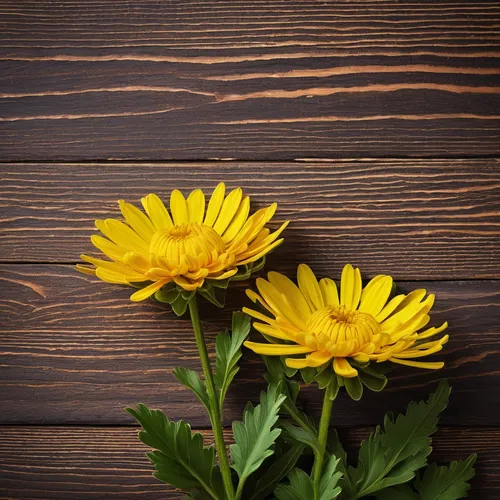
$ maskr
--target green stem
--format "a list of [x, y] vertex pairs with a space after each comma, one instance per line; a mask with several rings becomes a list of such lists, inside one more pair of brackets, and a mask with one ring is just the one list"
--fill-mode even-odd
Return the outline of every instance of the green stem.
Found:
[[314, 488], [314, 500], [319, 500], [319, 487], [322, 473], [324, 457], [326, 449], [328, 435], [328, 431], [331, 417], [331, 413], [333, 404], [333, 400], [329, 396], [328, 388], [324, 393], [324, 397], [321, 417], [318, 436], [319, 450], [315, 457], [312, 473], [312, 476]]
[[228, 460], [225, 442], [224, 442], [221, 411], [217, 395], [211, 366], [206, 346], [198, 311], [195, 294], [189, 302], [189, 308], [195, 337], [199, 353], [205, 380], [207, 392], [211, 408], [210, 416], [219, 463], [226, 494], [229, 500], [234, 500], [234, 488], [231, 477], [231, 471]]

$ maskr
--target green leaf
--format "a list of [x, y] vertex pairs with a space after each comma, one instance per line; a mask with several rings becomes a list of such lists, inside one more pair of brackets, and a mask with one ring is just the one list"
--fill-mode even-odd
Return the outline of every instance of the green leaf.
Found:
[[352, 490], [352, 486], [350, 483], [350, 478], [347, 472], [348, 467], [347, 460], [347, 454], [342, 445], [338, 436], [337, 430], [335, 428], [331, 428], [328, 434], [327, 447], [327, 451], [339, 459], [339, 461], [337, 465], [337, 469], [342, 473], [342, 477], [339, 482], [342, 489]]
[[291, 445], [290, 449], [271, 465], [258, 481], [254, 491], [249, 500], [263, 500], [270, 494], [276, 486], [292, 469], [303, 452], [305, 445], [295, 442]]
[[415, 493], [411, 487], [406, 485], [399, 485], [393, 488], [388, 488], [376, 493], [376, 500], [421, 500], [417, 493]]
[[278, 500], [311, 500], [314, 498], [313, 481], [302, 469], [295, 468], [287, 475], [290, 485], [278, 485], [274, 492], [274, 494]]
[[219, 402], [221, 409], [223, 404], [228, 387], [239, 370], [237, 363], [242, 356], [241, 347], [250, 332], [251, 321], [250, 323], [250, 317], [245, 314], [240, 312], [233, 313], [232, 324], [232, 331], [231, 335], [227, 332], [220, 333], [216, 339], [216, 363], [214, 375], [214, 379], [216, 387], [219, 393]]
[[321, 478], [319, 486], [319, 500], [334, 500], [341, 492], [341, 488], [337, 485], [343, 473], [338, 470], [339, 459], [332, 455], [327, 462]]
[[450, 388], [446, 382], [441, 382], [435, 393], [431, 394], [427, 402], [410, 403], [406, 413], [395, 418], [391, 413], [387, 414], [384, 421], [384, 429], [378, 428], [368, 439], [362, 443], [359, 454], [358, 466], [354, 468], [350, 467], [348, 473], [352, 488], [347, 488], [347, 498], [358, 498], [372, 494], [382, 489], [408, 482], [415, 476], [415, 472], [427, 463], [427, 457], [431, 451], [430, 442], [430, 437], [435, 431], [439, 416], [447, 405], [450, 392]]
[[205, 383], [205, 382], [201, 380], [197, 372], [193, 370], [181, 367], [177, 367], [173, 371], [174, 376], [183, 384], [187, 387], [194, 392], [194, 393], [203, 404], [206, 408], [210, 414], [210, 405]]
[[414, 485], [420, 496], [418, 497], [422, 500], [454, 500], [466, 497], [470, 486], [467, 482], [475, 476], [474, 465], [478, 455], [472, 454], [466, 460], [452, 462], [449, 466], [438, 466], [434, 464], [429, 465], [425, 470], [422, 476], [415, 480]]
[[270, 385], [267, 392], [262, 392], [260, 398], [260, 404], [254, 407], [250, 404], [246, 409], [242, 421], [233, 422], [233, 432], [235, 443], [230, 446], [232, 465], [239, 477], [239, 485], [237, 489], [241, 490], [247, 477], [259, 468], [264, 460], [273, 454], [272, 446], [282, 430], [278, 428], [273, 428], [278, 418], [278, 412], [286, 396], [279, 392], [277, 385]]
[[143, 430], [139, 432], [139, 439], [145, 444], [155, 449], [156, 451], [146, 454], [155, 466], [156, 471], [153, 475], [160, 480], [181, 489], [186, 490], [200, 488], [207, 492], [214, 499], [221, 498], [220, 489], [221, 479], [219, 470], [215, 465], [215, 451], [213, 447], [205, 447], [201, 433], [192, 433], [189, 424], [182, 421], [172, 422], [161, 410], [151, 410], [143, 404], [138, 404], [137, 409], [129, 408], [125, 409], [141, 424]]
[[308, 429], [294, 425], [291, 422], [282, 420], [280, 423], [281, 428], [294, 440], [307, 445], [316, 453], [319, 453], [320, 447], [316, 433]]

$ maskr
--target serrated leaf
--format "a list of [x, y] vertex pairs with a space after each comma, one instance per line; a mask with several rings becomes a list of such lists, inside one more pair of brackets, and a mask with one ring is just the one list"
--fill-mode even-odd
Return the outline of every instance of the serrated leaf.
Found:
[[173, 371], [174, 376], [183, 384], [187, 387], [194, 392], [194, 393], [206, 408], [210, 414], [210, 405], [205, 383], [205, 382], [201, 380], [197, 372], [193, 370], [181, 367], [177, 367]]
[[455, 500], [466, 497], [470, 486], [467, 482], [474, 477], [475, 472], [473, 467], [478, 455], [473, 454], [464, 460], [452, 462], [449, 466], [438, 466], [434, 464], [429, 465], [425, 470], [422, 476], [415, 480], [414, 485], [420, 496], [418, 497], [422, 500]]
[[446, 382], [441, 382], [435, 393], [431, 394], [427, 402], [423, 401], [409, 404], [406, 414], [400, 415], [396, 418], [390, 413], [386, 415], [383, 430], [379, 427], [368, 439], [362, 443], [359, 454], [358, 466], [354, 468], [350, 467], [348, 473], [352, 486], [348, 492], [347, 498], [358, 498], [372, 494], [382, 489], [407, 482], [415, 476], [415, 472], [426, 464], [428, 456], [431, 450], [430, 443], [430, 437], [435, 431], [439, 416], [447, 405], [450, 392], [450, 388]]
[[232, 333], [224, 332], [219, 334], [216, 339], [216, 363], [214, 375], [215, 384], [219, 394], [219, 403], [222, 408], [227, 390], [234, 377], [239, 370], [237, 364], [242, 355], [241, 348], [250, 331], [251, 322], [250, 317], [245, 314], [240, 312], [233, 313], [232, 324]]
[[239, 476], [239, 485], [237, 489], [241, 489], [248, 476], [258, 469], [266, 458], [273, 454], [272, 446], [282, 430], [278, 428], [273, 428], [278, 418], [278, 412], [286, 396], [279, 392], [277, 386], [270, 385], [267, 392], [262, 392], [260, 398], [260, 404], [255, 407], [251, 405], [245, 410], [242, 421], [233, 422], [233, 432], [235, 443], [230, 446], [232, 466]]
[[309, 429], [308, 429], [294, 425], [290, 422], [286, 421], [280, 421], [280, 424], [283, 430], [294, 440], [307, 445], [316, 453], [320, 453], [320, 446], [317, 437], [316, 433]]
[[301, 455], [305, 446], [304, 444], [293, 442], [290, 449], [271, 465], [258, 481], [254, 491], [249, 500], [263, 500], [271, 493], [276, 486], [293, 468]]
[[302, 469], [295, 468], [287, 475], [290, 485], [278, 485], [274, 492], [274, 494], [278, 500], [311, 500], [314, 498], [313, 481]]
[[341, 488], [337, 485], [343, 473], [338, 470], [339, 459], [332, 455], [326, 464], [320, 480], [319, 489], [319, 500], [334, 500], [341, 492]]
[[406, 485], [400, 485], [393, 488], [388, 488], [376, 493], [376, 500], [421, 500], [417, 493], [415, 493], [411, 487]]
[[215, 466], [215, 451], [213, 447], [205, 447], [201, 433], [192, 433], [189, 424], [182, 421], [172, 422], [161, 410], [151, 410], [143, 404], [138, 404], [137, 409], [129, 408], [125, 409], [141, 424], [143, 430], [139, 432], [139, 437], [142, 442], [156, 451], [146, 454], [155, 465], [156, 471], [153, 475], [162, 481], [184, 490], [200, 488], [210, 494], [212, 498], [217, 499], [220, 495], [219, 487], [221, 483], [220, 472]]

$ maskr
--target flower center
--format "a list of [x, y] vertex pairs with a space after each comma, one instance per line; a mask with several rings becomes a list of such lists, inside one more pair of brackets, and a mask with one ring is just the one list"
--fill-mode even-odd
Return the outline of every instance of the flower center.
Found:
[[186, 223], [188, 224], [175, 225], [170, 228], [159, 231], [154, 234], [150, 244], [150, 252], [160, 257], [166, 258], [169, 266], [173, 268], [178, 266], [186, 260], [193, 265], [195, 260], [198, 267], [202, 267], [212, 262], [225, 252], [225, 245], [219, 234], [212, 228], [206, 225], [195, 223]]
[[370, 314], [348, 309], [342, 305], [340, 306], [329, 306], [319, 310], [312, 314], [307, 323], [307, 327], [308, 333], [318, 339], [329, 343], [338, 344], [344, 341], [354, 340], [359, 347], [371, 341], [374, 335], [380, 333], [380, 327], [376, 320]]

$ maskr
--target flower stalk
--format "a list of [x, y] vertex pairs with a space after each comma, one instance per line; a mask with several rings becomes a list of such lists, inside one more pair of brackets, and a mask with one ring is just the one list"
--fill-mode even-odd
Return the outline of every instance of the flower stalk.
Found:
[[319, 488], [321, 479], [325, 453], [327, 445], [328, 433], [331, 418], [331, 414], [333, 403], [333, 399], [330, 395], [330, 385], [324, 393], [323, 403], [318, 435], [319, 450], [315, 455], [315, 459], [312, 472], [312, 476], [314, 488], [314, 500], [319, 500]]
[[221, 410], [218, 399], [211, 366], [208, 354], [198, 310], [195, 293], [189, 302], [189, 310], [196, 342], [198, 349], [206, 385], [207, 394], [209, 399], [210, 407], [209, 415], [213, 431], [215, 444], [218, 456], [220, 468], [225, 490], [228, 500], [233, 500], [235, 496], [233, 483], [231, 477], [231, 470], [229, 465], [223, 433]]

